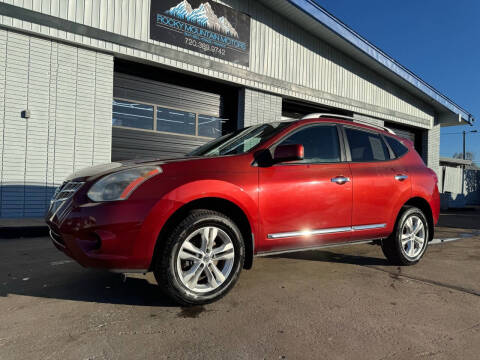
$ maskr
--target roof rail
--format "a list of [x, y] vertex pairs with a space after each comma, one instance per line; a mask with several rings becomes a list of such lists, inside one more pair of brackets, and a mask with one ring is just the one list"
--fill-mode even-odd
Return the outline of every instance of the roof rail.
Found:
[[396, 135], [394, 131], [387, 127], [382, 126], [373, 124], [363, 121], [353, 118], [355, 117], [345, 115], [330, 113], [314, 113], [303, 116], [301, 119], [302, 120], [314, 118], [323, 118], [327, 117], [334, 118], [343, 119], [362, 124], [379, 129], [386, 131], [391, 134]]

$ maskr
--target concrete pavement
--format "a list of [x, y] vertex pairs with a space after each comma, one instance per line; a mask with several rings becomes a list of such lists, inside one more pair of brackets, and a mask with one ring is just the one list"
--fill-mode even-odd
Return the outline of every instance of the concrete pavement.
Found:
[[83, 269], [54, 249], [47, 238], [8, 240], [0, 241], [0, 359], [252, 359], [410, 359], [415, 358], [456, 359], [477, 359], [480, 349], [480, 237], [431, 246], [421, 263], [413, 267], [389, 267], [377, 246], [363, 245], [256, 259], [253, 270], [243, 272], [235, 289], [221, 301], [204, 307], [180, 308], [163, 297], [156, 286], [152, 275], [129, 277], [124, 284], [119, 275]]

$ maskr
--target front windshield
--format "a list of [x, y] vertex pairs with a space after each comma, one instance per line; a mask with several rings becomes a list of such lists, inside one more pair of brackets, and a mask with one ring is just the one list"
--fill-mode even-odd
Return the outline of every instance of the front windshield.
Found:
[[292, 123], [290, 122], [274, 122], [276, 123], [271, 123], [254, 126], [242, 129], [232, 133], [225, 135], [206, 144], [198, 148], [189, 154], [189, 156], [210, 156], [233, 155], [243, 154], [251, 150], [260, 144], [261, 144], [276, 134]]

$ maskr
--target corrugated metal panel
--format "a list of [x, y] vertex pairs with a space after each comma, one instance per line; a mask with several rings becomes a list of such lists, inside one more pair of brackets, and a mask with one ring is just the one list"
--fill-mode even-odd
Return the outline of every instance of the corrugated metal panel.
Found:
[[112, 161], [140, 158], [150, 158], [154, 157], [163, 158], [173, 158], [180, 157], [184, 155], [207, 142], [207, 140], [203, 139], [172, 134], [157, 133], [132, 129], [114, 127], [112, 136], [113, 140], [112, 149]]
[[46, 182], [47, 185], [46, 190], [46, 203], [48, 204], [49, 199], [53, 196], [54, 188], [59, 183], [55, 181], [55, 150], [56, 128], [55, 124], [56, 122], [57, 94], [58, 62], [58, 43], [52, 41], [51, 46], [50, 73], [49, 86], [49, 96], [48, 109], [49, 113], [47, 147], [48, 145]]
[[[223, 105], [223, 98], [218, 94], [212, 93], [146, 79], [121, 73], [114, 73], [114, 97], [118, 98], [149, 103], [170, 108], [181, 109], [181, 110], [209, 114], [217, 117], [221, 116]], [[156, 133], [155, 132], [121, 128], [113, 128], [112, 145], [112, 157], [113, 161], [145, 157], [176, 157], [181, 156], [204, 144], [207, 140], [190, 136], [184, 136], [176, 134]]]
[[96, 90], [94, 107], [95, 105], [94, 146], [93, 163], [96, 164], [106, 163], [110, 161], [112, 142], [112, 108], [113, 86], [113, 57], [102, 53], [96, 53], [96, 75], [95, 84]]
[[50, 98], [50, 87], [51, 41], [44, 40], [36, 38], [30, 38], [30, 45], [28, 79], [28, 109], [31, 113], [31, 117], [25, 120], [27, 127], [26, 158], [25, 167], [25, 182], [26, 186], [25, 190], [24, 217], [35, 217], [45, 213], [46, 209], [47, 170], [48, 144], [46, 140], [49, 136], [49, 110], [47, 105]]
[[2, 213], [2, 206], [3, 178], [3, 156], [4, 134], [4, 129], [5, 121], [4, 123], [5, 107], [5, 81], [7, 50], [7, 32], [3, 30], [0, 30], [0, 217]]
[[94, 140], [95, 98], [96, 86], [96, 55], [94, 52], [82, 49], [78, 49], [78, 62], [76, 98], [75, 127], [75, 171], [93, 165], [93, 159], [92, 155], [94, 146], [93, 144]]
[[400, 129], [390, 126], [390, 127], [398, 136], [411, 140], [415, 145], [416, 136], [414, 132], [413, 131], [409, 131], [405, 129]]
[[444, 183], [443, 192], [450, 192], [453, 194], [462, 194], [463, 168], [444, 167], [445, 171]]
[[55, 137], [55, 175], [54, 182], [57, 184], [61, 183], [63, 179], [74, 171], [76, 138], [75, 139], [76, 119], [77, 110], [76, 106], [77, 72], [78, 61], [77, 57], [79, 49], [59, 43], [57, 57], [58, 67], [56, 101], [57, 106], [56, 110]]
[[[252, 15], [251, 32], [251, 59], [250, 70], [256, 73], [328, 93], [347, 99], [364, 102], [385, 109], [382, 114], [388, 114], [388, 110], [393, 110], [412, 116], [433, 121], [433, 112], [427, 105], [399, 87], [307, 32], [258, 2], [253, 0], [226, 0], [221, 2]], [[189, 53], [190, 51], [164, 44], [148, 39], [149, 13], [149, 2], [145, 0], [106, 0], [102, 1], [80, 0], [66, 0], [58, 2], [53, 0], [51, 7], [41, 7], [42, 12], [134, 38]], [[88, 39], [69, 36], [68, 38], [106, 49], [155, 61], [171, 66], [198, 72], [202, 74], [240, 83], [270, 91], [279, 91], [275, 88], [257, 83], [252, 83], [247, 79], [234, 78], [230, 75], [213, 72], [209, 69], [197, 68], [184, 64], [127, 48], [101, 42], [97, 44]], [[338, 106], [339, 104], [327, 99], [317, 99], [302, 93], [291, 92], [291, 96], [310, 101], [318, 101], [325, 105]], [[32, 5], [41, 0], [34, 0], [33, 2], [15, 1], [16, 5], [31, 9], [40, 7]], [[346, 105], [346, 109], [356, 111], [360, 110], [356, 106]], [[368, 115], [381, 116], [370, 111]], [[231, 63], [232, 68], [241, 67]], [[201, 57], [209, 57], [193, 53]]]
[[[111, 105], [113, 81], [113, 60], [111, 56], [9, 31], [0, 30], [0, 116], [1, 161], [0, 182], [1, 186], [0, 209], [0, 217], [38, 217], [44, 214], [53, 190], [74, 170], [100, 162], [109, 162], [111, 151]], [[96, 133], [107, 135], [107, 139], [99, 140], [96, 147], [93, 140], [94, 128]], [[28, 109], [31, 115], [28, 119], [21, 118], [21, 112]]]
[[3, 179], [2, 184], [3, 188], [2, 193], [2, 215], [7, 214], [13, 217], [23, 217], [24, 211], [25, 187], [24, 189], [25, 177], [26, 147], [27, 141], [27, 124], [25, 120], [20, 118], [20, 112], [28, 108], [28, 93], [29, 61], [30, 38], [27, 36], [9, 32], [7, 36], [7, 51], [6, 62], [5, 110], [3, 136], [4, 136], [3, 157], [2, 165], [3, 169], [2, 175]]
[[165, 83], [150, 80], [138, 77], [116, 73], [114, 81], [114, 96], [119, 98], [130, 99], [150, 103], [167, 107], [177, 108], [188, 111], [210, 114], [219, 117], [222, 106], [222, 100], [220, 95]]

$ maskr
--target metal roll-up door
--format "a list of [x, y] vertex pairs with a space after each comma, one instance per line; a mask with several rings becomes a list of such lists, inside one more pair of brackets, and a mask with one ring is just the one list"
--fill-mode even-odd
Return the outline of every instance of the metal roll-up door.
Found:
[[[187, 153], [209, 141], [209, 135], [201, 136], [200, 125], [200, 119], [206, 116], [214, 118], [221, 118], [223, 110], [223, 97], [219, 94], [192, 89], [121, 73], [114, 73], [114, 116], [112, 136], [112, 161], [151, 157], [179, 157]], [[172, 129], [163, 131], [157, 127], [159, 123], [157, 118], [160, 110], [179, 115], [184, 114], [188, 115], [196, 128], [192, 127], [188, 135], [175, 130], [175, 120], [170, 120]], [[134, 125], [116, 122], [115, 115], [121, 113], [115, 110], [117, 105], [126, 107], [137, 107], [138, 117], [143, 124], [138, 128]], [[149, 126], [152, 115], [153, 119], [153, 126]]]
[[415, 132], [404, 129], [399, 129], [395, 127], [389, 126], [387, 126], [395, 132], [398, 136], [403, 137], [410, 140], [415, 144], [416, 139], [416, 135]]
[[423, 147], [422, 140], [423, 142], [422, 135], [423, 130], [413, 127], [399, 126], [395, 124], [385, 122], [385, 126], [394, 131], [398, 136], [405, 138], [413, 142], [415, 149], [422, 155], [422, 145]]

